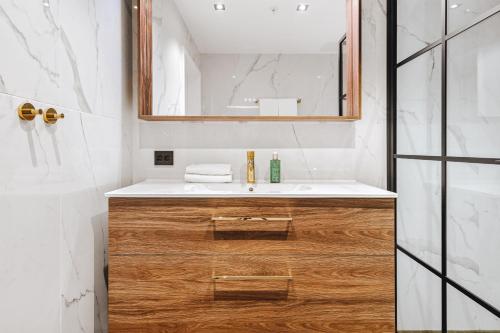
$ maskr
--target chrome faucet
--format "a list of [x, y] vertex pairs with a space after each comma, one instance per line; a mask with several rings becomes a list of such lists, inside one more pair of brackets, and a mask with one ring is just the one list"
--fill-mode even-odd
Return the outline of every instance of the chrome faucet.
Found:
[[[247, 183], [248, 185], [253, 185], [256, 183], [255, 176], [255, 165], [254, 161], [255, 153], [254, 151], [247, 151]], [[253, 189], [253, 187], [251, 186], [249, 187]]]

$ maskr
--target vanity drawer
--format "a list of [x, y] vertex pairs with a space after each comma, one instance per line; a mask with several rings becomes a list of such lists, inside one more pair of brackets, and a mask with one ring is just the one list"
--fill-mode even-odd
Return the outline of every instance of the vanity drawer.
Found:
[[337, 257], [315, 256], [267, 256], [233, 255], [208, 256], [202, 255], [125, 255], [121, 256], [110, 256], [109, 305], [109, 321], [110, 333], [127, 332], [354, 332], [394, 332], [394, 259], [390, 256], [355, 256]]
[[393, 255], [394, 199], [256, 199], [252, 198], [238, 199], [115, 199], [110, 199], [110, 242], [109, 246], [111, 254], [163, 254], [190, 253], [209, 254], [213, 253], [270, 254], [279, 252], [286, 254], [331, 254], [354, 255]]

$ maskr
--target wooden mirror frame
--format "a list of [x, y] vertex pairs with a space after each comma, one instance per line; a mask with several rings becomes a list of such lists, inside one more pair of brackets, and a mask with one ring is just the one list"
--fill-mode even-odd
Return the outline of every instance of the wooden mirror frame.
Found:
[[152, 85], [153, 81], [152, 66], [152, 0], [137, 0], [138, 44], [138, 113], [139, 119], [150, 121], [352, 121], [361, 119], [361, 0], [346, 0], [347, 29], [346, 33], [347, 51], [347, 107], [343, 116], [251, 116], [176, 116], [152, 115]]

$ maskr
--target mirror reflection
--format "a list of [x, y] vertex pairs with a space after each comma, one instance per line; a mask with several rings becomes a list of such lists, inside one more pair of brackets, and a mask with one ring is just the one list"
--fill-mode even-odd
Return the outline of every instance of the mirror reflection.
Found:
[[311, 0], [306, 2], [285, 0], [220, 0], [152, 0], [152, 115], [171, 116], [341, 116], [346, 104], [346, 46], [345, 42], [346, 26], [346, 0]]

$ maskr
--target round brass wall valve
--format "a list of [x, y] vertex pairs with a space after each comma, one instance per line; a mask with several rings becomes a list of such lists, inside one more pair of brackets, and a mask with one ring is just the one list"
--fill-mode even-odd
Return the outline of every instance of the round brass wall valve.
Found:
[[31, 121], [38, 115], [42, 115], [42, 110], [40, 109], [36, 109], [33, 104], [29, 103], [24, 103], [18, 107], [18, 114], [19, 116], [22, 120]]
[[55, 124], [59, 119], [63, 119], [64, 118], [64, 114], [63, 113], [59, 114], [57, 112], [54, 108], [48, 108], [43, 114], [45, 123], [50, 124]]

